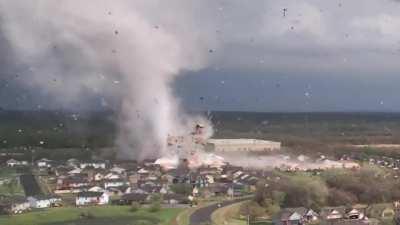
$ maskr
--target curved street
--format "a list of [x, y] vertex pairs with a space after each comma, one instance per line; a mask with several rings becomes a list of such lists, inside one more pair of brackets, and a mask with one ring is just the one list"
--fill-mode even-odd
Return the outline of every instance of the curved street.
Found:
[[238, 202], [247, 200], [251, 198], [251, 197], [247, 198], [237, 199], [225, 201], [220, 203], [216, 203], [199, 209], [192, 213], [190, 217], [190, 225], [199, 225], [210, 224], [211, 222], [211, 216], [213, 212], [221, 207], [224, 207]]

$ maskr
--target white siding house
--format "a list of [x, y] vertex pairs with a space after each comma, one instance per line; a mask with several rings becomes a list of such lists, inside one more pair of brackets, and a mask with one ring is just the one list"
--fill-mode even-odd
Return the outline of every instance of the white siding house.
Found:
[[76, 198], [76, 206], [98, 205], [103, 205], [108, 204], [109, 200], [109, 196], [107, 193], [103, 192], [79, 192]]

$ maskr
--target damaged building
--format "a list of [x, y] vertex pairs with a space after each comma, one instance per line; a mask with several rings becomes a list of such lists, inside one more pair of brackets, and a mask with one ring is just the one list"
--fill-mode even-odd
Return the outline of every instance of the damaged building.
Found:
[[270, 141], [266, 140], [254, 139], [209, 139], [207, 142], [207, 149], [217, 152], [252, 152], [273, 151], [280, 150], [281, 146], [281, 142]]

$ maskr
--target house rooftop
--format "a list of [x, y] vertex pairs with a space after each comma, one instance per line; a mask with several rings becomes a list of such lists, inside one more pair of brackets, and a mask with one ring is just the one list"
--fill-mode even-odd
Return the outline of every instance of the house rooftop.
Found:
[[100, 197], [105, 193], [101, 192], [82, 192], [78, 193], [77, 197], [79, 198], [82, 197]]

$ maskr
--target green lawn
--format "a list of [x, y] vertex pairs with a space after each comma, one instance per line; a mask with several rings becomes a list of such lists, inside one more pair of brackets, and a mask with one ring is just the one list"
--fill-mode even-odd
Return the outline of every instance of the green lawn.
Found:
[[19, 173], [18, 175], [16, 168], [4, 167], [0, 168], [0, 179], [5, 179], [9, 181], [5, 183], [0, 185], [0, 194], [3, 195], [9, 196], [20, 195], [24, 196], [24, 192], [22, 187], [19, 182]]
[[[77, 225], [157, 225], [155, 224], [169, 225], [171, 220], [176, 217], [176, 215], [183, 209], [176, 209], [168, 208], [162, 209], [158, 212], [152, 213], [146, 209], [142, 209], [136, 212], [129, 212], [130, 206], [105, 206], [103, 207], [98, 207], [76, 208], [71, 207], [61, 208], [54, 208], [47, 210], [27, 213], [19, 215], [7, 216], [0, 216], [0, 225]], [[88, 213], [94, 216], [91, 218], [80, 218], [81, 213]]]
[[0, 170], [0, 178], [10, 178], [15, 177], [19, 175], [16, 170], [15, 168], [5, 167], [1, 167]]

